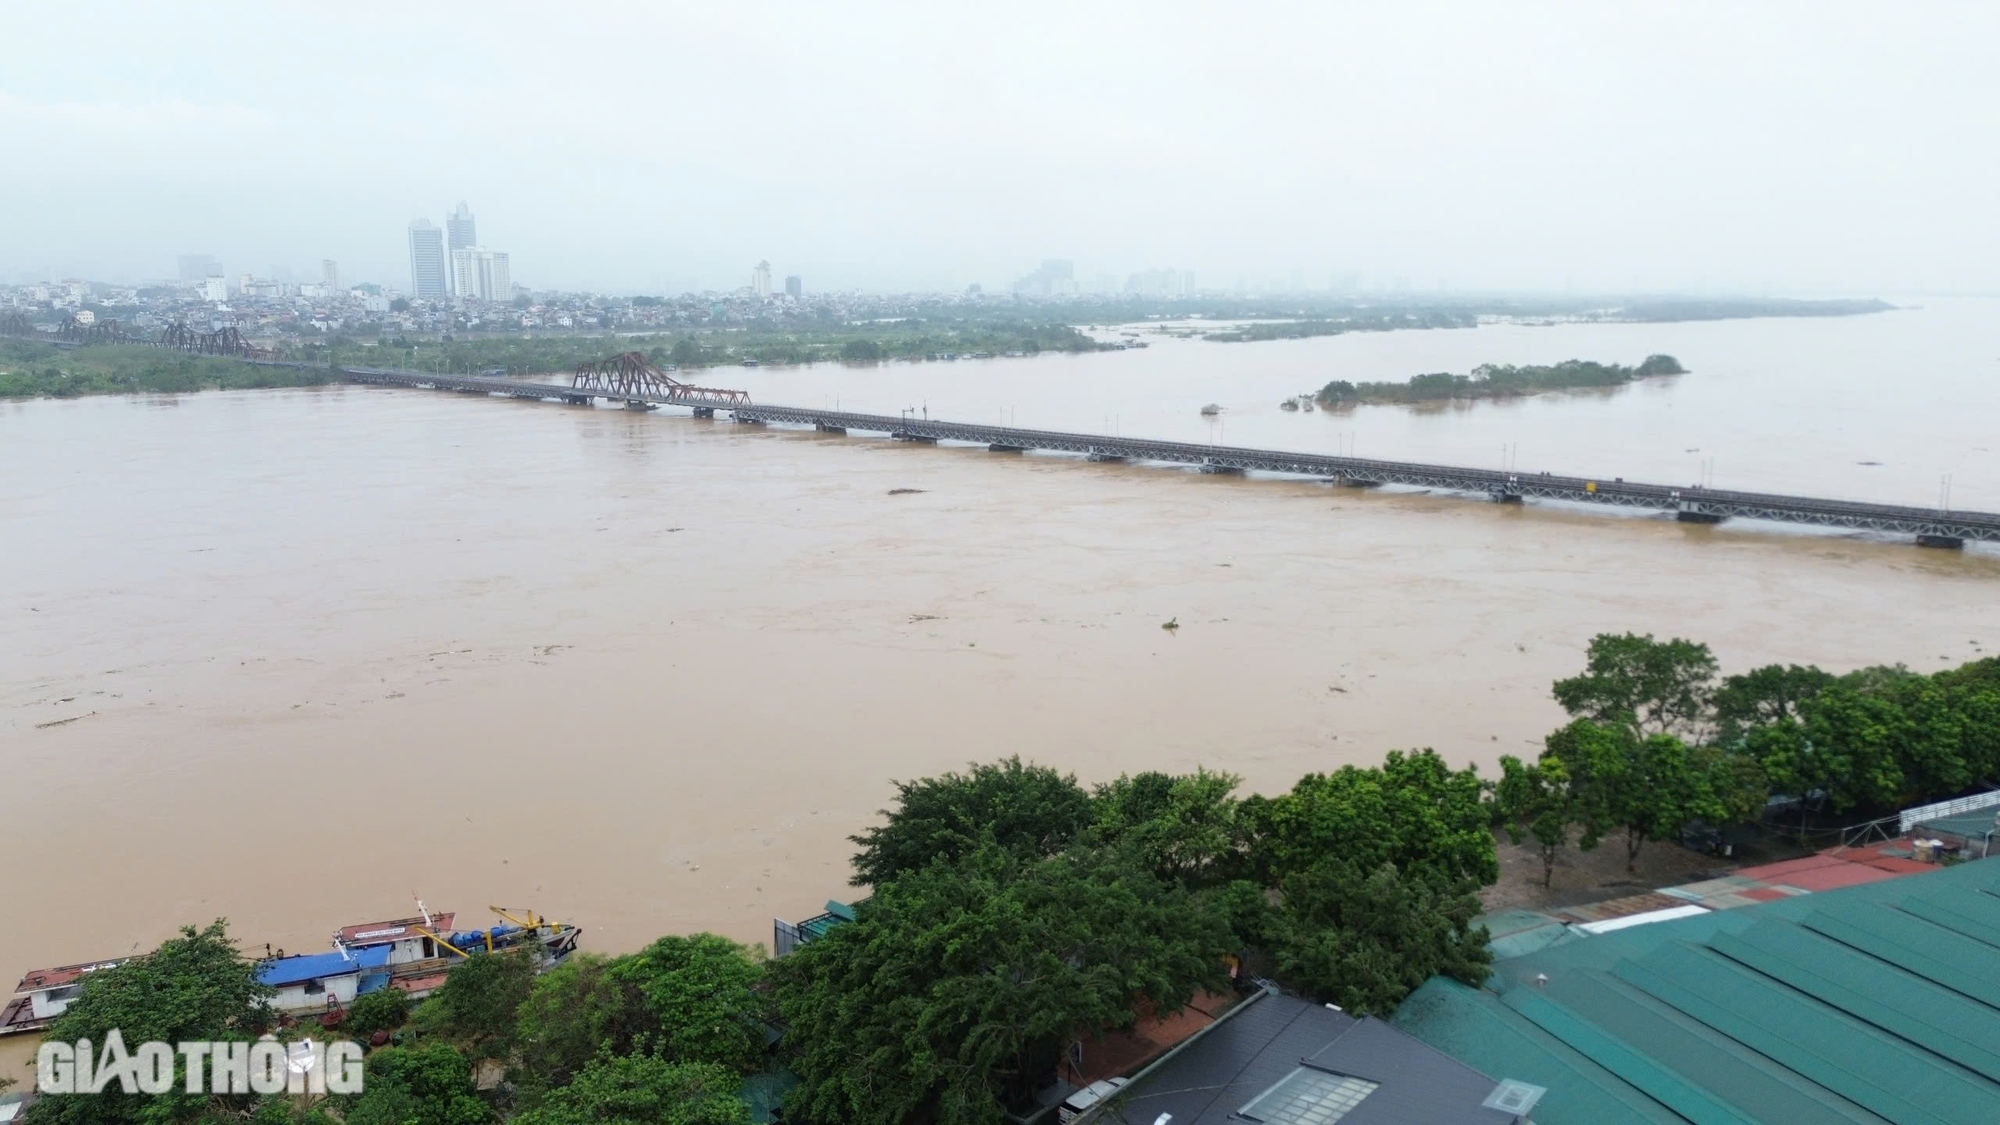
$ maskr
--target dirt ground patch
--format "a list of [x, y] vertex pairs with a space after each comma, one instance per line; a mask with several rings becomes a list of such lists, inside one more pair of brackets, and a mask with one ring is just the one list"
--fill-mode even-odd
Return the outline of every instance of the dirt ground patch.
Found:
[[1636, 872], [1627, 872], [1623, 839], [1606, 839], [1594, 851], [1584, 852], [1571, 847], [1559, 852], [1550, 888], [1542, 887], [1542, 863], [1531, 841], [1518, 846], [1511, 843], [1503, 831], [1495, 834], [1501, 875], [1497, 883], [1480, 891], [1480, 899], [1488, 912], [1520, 907], [1535, 909], [1576, 905], [1638, 894], [1661, 887], [1697, 881], [1732, 870], [1737, 862], [1694, 852], [1671, 843], [1647, 843], [1639, 854]]

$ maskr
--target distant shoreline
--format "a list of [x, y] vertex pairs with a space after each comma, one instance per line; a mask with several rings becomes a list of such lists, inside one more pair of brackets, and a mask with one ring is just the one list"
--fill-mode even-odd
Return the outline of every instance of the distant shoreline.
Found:
[[1358, 332], [1421, 328], [1468, 328], [1495, 321], [1544, 325], [1588, 323], [1657, 324], [1742, 319], [1855, 316], [1894, 310], [1899, 307], [1877, 298], [1809, 300], [1747, 299], [1651, 299], [1595, 309], [1556, 306], [1514, 307], [1504, 303], [1421, 309], [1414, 312], [1395, 307], [1380, 311], [1359, 309], [1340, 317], [1313, 317], [1242, 325], [1204, 335], [1205, 340], [1224, 343], [1309, 338]]

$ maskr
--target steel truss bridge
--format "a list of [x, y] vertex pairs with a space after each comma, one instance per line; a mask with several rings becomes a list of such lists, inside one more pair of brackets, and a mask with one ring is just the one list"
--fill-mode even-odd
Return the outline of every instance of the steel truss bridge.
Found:
[[750, 403], [742, 392], [711, 390], [672, 381], [623, 380], [580, 370], [569, 385], [490, 377], [438, 375], [389, 369], [346, 367], [339, 369], [349, 381], [579, 403], [603, 398], [638, 409], [660, 406], [688, 407], [705, 418], [724, 408], [738, 423], [806, 425], [825, 433], [876, 432], [901, 440], [931, 443], [946, 441], [984, 445], [996, 452], [1048, 451], [1080, 454], [1094, 461], [1143, 461], [1191, 465], [1209, 473], [1264, 472], [1312, 476], [1351, 486], [1401, 485], [1482, 494], [1505, 504], [1536, 498], [1666, 512], [1687, 523], [1715, 523], [1736, 518], [1909, 535], [1925, 546], [1960, 547], [1967, 541], [2000, 541], [2000, 514], [1946, 510], [1547, 474], [1538, 474], [943, 421], [908, 415], [891, 416]]
[[51, 344], [76, 346], [106, 344], [146, 346], [202, 355], [268, 360], [275, 357], [275, 352], [253, 346], [234, 326], [203, 333], [183, 323], [171, 324], [157, 336], [138, 335], [128, 332], [113, 318], [85, 324], [73, 315], [66, 317], [53, 333], [38, 331], [26, 318], [16, 315], [0, 321], [0, 335], [21, 337]]

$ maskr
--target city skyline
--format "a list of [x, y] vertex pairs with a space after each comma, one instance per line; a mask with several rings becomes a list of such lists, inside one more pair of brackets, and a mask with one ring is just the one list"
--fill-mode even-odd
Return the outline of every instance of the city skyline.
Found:
[[[760, 255], [822, 286], [876, 290], [1002, 289], [1042, 257], [1069, 257], [1090, 276], [1175, 267], [1211, 286], [1346, 273], [1483, 290], [1892, 292], [2000, 289], [2000, 214], [1985, 199], [1994, 161], [1980, 137], [2000, 110], [2000, 80], [1984, 46], [2000, 39], [2000, 9], [1820, 6], [1805, 20], [1781, 8], [1700, 4], [1650, 9], [1621, 18], [1536, 0], [1500, 10], [1435, 2], [1385, 8], [1273, 4], [1242, 14], [1245, 28], [1284, 28], [1284, 35], [1213, 36], [1201, 9], [1170, 4], [1140, 27], [1117, 12], [1046, 5], [912, 21], [885, 11], [582, 10], [556, 26], [529, 10], [447, 3], [396, 12], [404, 35], [343, 9], [257, 7], [220, 0], [207, 31], [136, 4], [107, 0], [86, 41], [47, 0], [25, 0], [0, 17], [13, 53], [0, 85], [0, 142], [15, 152], [65, 151], [72, 158], [0, 184], [0, 209], [36, 217], [0, 245], [0, 276], [72, 275], [131, 279], [160, 274], [192, 247], [231, 263], [343, 261], [348, 277], [391, 282], [407, 268], [399, 227], [477, 184], [481, 229], [503, 230], [518, 274], [535, 287], [658, 292], [733, 287]], [[552, 60], [593, 57], [613, 30], [621, 42], [661, 43], [661, 65], [623, 74], [621, 95], [562, 79]], [[737, 91], [676, 126], [676, 144], [604, 157], [650, 127], [650, 107], [723, 88]], [[427, 74], [409, 45], [474, 34], [492, 66], [472, 77]]]

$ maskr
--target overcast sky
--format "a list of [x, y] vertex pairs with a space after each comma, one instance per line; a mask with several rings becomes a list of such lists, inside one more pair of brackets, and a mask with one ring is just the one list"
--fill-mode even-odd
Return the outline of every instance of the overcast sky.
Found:
[[340, 259], [346, 278], [409, 287], [405, 226], [468, 201], [485, 245], [511, 253], [514, 280], [531, 286], [654, 292], [743, 285], [759, 258], [817, 288], [936, 288], [1004, 284], [1045, 257], [1073, 258], [1081, 277], [1163, 266], [1194, 270], [1202, 286], [1407, 278], [1413, 286], [1882, 293], [2000, 288], [2000, 3], [1414, 3], [782, 3], [154, 3], [0, 1], [0, 277], [164, 278], [180, 252], [213, 252], [232, 275]]

